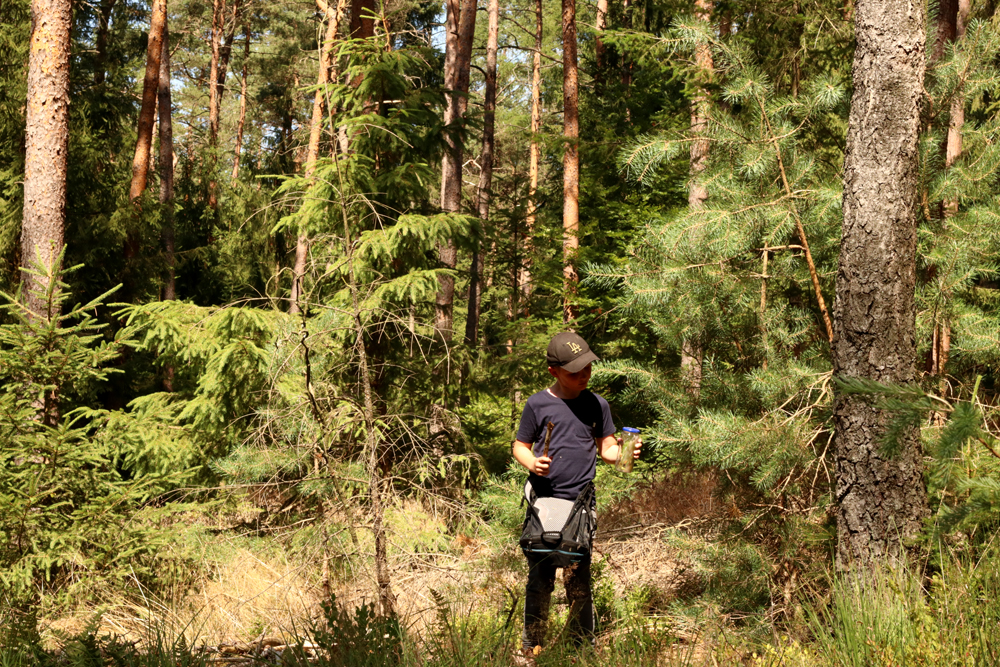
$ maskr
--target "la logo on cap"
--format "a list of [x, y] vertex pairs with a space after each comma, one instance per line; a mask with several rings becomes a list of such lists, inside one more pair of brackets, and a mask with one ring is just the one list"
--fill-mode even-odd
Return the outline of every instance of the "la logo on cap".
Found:
[[571, 350], [574, 355], [579, 354], [583, 348], [578, 344], [574, 342], [567, 342], [566, 345], [570, 347]]

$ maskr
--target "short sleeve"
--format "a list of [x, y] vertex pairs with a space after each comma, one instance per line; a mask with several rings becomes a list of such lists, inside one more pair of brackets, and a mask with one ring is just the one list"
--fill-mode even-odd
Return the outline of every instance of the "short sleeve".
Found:
[[534, 444], [538, 430], [538, 426], [535, 412], [528, 401], [523, 410], [517, 433], [516, 439], [522, 442], [530, 444]]
[[607, 401], [602, 398], [600, 402], [602, 413], [602, 422], [604, 426], [604, 430], [601, 437], [607, 437], [616, 433], [617, 429], [613, 422], [609, 405]]

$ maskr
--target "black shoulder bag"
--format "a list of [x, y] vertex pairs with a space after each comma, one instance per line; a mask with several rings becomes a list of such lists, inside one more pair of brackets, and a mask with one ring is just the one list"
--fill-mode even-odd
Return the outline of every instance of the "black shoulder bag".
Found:
[[564, 568], [589, 557], [596, 528], [595, 495], [595, 486], [591, 481], [575, 501], [549, 497], [538, 497], [529, 483], [525, 488], [525, 497], [527, 509], [519, 544], [526, 555], [548, 556], [555, 566]]

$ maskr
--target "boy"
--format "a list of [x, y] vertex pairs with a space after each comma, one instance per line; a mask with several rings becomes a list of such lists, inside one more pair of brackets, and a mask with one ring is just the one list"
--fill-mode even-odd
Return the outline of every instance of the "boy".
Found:
[[[549, 343], [546, 355], [549, 373], [556, 379], [550, 387], [531, 396], [525, 405], [513, 449], [514, 459], [529, 471], [529, 481], [537, 497], [552, 497], [574, 500], [594, 480], [597, 454], [608, 464], [617, 463], [621, 450], [607, 401], [587, 389], [593, 361], [599, 360], [581, 336], [571, 332], [557, 334]], [[529, 572], [525, 595], [524, 626], [522, 637], [523, 655], [530, 660], [534, 647], [542, 647], [556, 568], [547, 557], [529, 556]], [[568, 629], [577, 637], [593, 641], [594, 619], [591, 585], [590, 556], [564, 571], [564, 584], [571, 607]], [[548, 456], [541, 456], [546, 427], [551, 422], [553, 426]], [[639, 458], [641, 442], [635, 448], [634, 457]]]

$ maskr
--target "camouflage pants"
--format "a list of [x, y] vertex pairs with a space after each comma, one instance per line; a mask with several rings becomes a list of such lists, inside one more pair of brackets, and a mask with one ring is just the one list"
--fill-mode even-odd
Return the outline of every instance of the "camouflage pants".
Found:
[[[536, 646], [544, 646], [544, 642], [551, 598], [555, 583], [556, 567], [547, 556], [528, 556], [529, 571], [525, 594], [524, 613], [524, 629], [522, 635], [522, 646], [527, 652]], [[592, 595], [590, 561], [589, 557], [583, 561], [563, 570], [563, 580], [570, 609], [570, 614], [566, 630], [570, 638], [579, 642], [586, 641], [593, 642], [595, 623]]]

